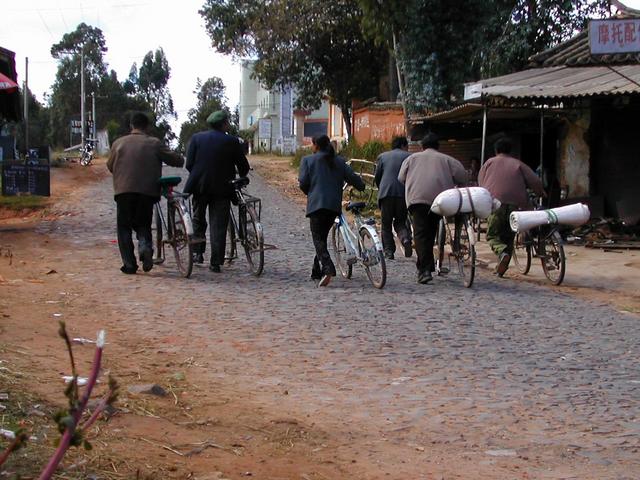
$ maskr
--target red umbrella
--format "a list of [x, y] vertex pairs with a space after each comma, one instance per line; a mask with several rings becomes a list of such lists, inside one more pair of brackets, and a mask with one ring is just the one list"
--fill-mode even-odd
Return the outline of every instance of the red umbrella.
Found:
[[7, 76], [0, 72], [0, 91], [8, 93], [14, 92], [18, 90], [18, 84]]

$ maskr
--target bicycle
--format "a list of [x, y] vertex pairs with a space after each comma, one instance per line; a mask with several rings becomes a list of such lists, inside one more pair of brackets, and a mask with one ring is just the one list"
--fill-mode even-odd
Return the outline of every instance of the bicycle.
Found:
[[[515, 235], [512, 257], [519, 272], [525, 275], [529, 273], [531, 265], [532, 258], [540, 258], [542, 267], [546, 277], [553, 285], [560, 285], [564, 278], [566, 270], [566, 258], [563, 245], [563, 241], [556, 225], [549, 224], [536, 227], [528, 231], [519, 232]], [[537, 209], [542, 209], [542, 198], [535, 205]]]
[[244, 191], [250, 180], [246, 177], [235, 178], [230, 182], [234, 189], [235, 203], [238, 208], [237, 216], [231, 207], [227, 236], [225, 259], [229, 264], [238, 257], [237, 250], [237, 243], [242, 244], [249, 266], [249, 272], [255, 276], [261, 275], [264, 267], [264, 252], [265, 248], [263, 230], [260, 220], [261, 214], [261, 199], [248, 194]]
[[94, 145], [95, 139], [86, 139], [85, 144], [81, 146], [79, 150], [80, 154], [80, 164], [84, 166], [88, 166], [92, 161], [94, 157]]
[[164, 176], [159, 179], [162, 197], [166, 200], [166, 208], [162, 209], [162, 201], [157, 202], [154, 206], [154, 218], [153, 223], [155, 230], [155, 239], [154, 244], [157, 256], [153, 259], [155, 264], [161, 264], [165, 262], [165, 245], [170, 245], [173, 251], [178, 271], [183, 277], [187, 278], [191, 275], [193, 266], [192, 246], [193, 228], [188, 200], [189, 195], [173, 190], [181, 181], [181, 176]]
[[386, 282], [386, 266], [382, 244], [374, 226], [375, 219], [363, 219], [360, 211], [367, 206], [366, 202], [350, 202], [346, 205], [345, 210], [353, 213], [353, 221], [350, 226], [343, 211], [337, 218], [331, 229], [332, 246], [335, 256], [338, 269], [344, 278], [351, 278], [354, 264], [361, 263], [370, 281], [374, 287], [379, 289], [383, 288]]
[[[470, 214], [463, 213], [459, 213], [451, 217], [442, 217], [439, 222], [436, 240], [435, 270], [437, 275], [443, 275], [451, 271], [452, 258], [457, 265], [458, 271], [462, 278], [464, 286], [468, 288], [472, 286], [475, 277], [476, 261], [476, 252], [475, 248], [476, 238], [476, 233], [474, 229]], [[448, 263], [448, 267], [444, 266], [446, 244], [449, 244], [449, 252], [447, 256]]]

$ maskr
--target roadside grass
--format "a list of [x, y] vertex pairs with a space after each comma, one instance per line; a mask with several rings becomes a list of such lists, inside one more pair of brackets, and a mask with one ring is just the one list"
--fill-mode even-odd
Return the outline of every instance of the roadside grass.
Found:
[[7, 196], [0, 196], [0, 208], [3, 208], [16, 211], [31, 210], [37, 210], [45, 208], [47, 205], [47, 198], [38, 196], [27, 195]]

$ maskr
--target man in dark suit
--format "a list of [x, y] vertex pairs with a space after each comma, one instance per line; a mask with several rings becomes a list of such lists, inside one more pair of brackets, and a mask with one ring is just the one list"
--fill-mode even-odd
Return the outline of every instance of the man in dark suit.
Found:
[[[186, 168], [190, 173], [183, 191], [193, 194], [193, 216], [194, 236], [204, 239], [207, 226], [205, 215], [208, 208], [209, 214], [210, 242], [211, 246], [210, 271], [219, 272], [224, 259], [227, 226], [229, 222], [230, 203], [235, 191], [230, 183], [236, 176], [236, 171], [241, 176], [246, 176], [250, 169], [241, 144], [237, 137], [227, 134], [229, 127], [228, 113], [222, 111], [215, 111], [206, 119], [212, 130], [197, 133], [191, 139], [188, 146]], [[202, 263], [205, 249], [205, 243], [196, 244], [194, 255], [196, 262]]]
[[408, 150], [408, 142], [405, 136], [393, 138], [391, 151], [385, 152], [378, 156], [375, 173], [375, 182], [378, 187], [378, 204], [381, 212], [382, 234], [383, 246], [386, 258], [393, 259], [396, 248], [392, 228], [395, 230], [403, 246], [405, 257], [412, 257], [411, 234], [407, 224], [408, 214], [405, 199], [405, 189], [403, 184], [398, 181], [398, 175], [403, 162], [410, 154]]

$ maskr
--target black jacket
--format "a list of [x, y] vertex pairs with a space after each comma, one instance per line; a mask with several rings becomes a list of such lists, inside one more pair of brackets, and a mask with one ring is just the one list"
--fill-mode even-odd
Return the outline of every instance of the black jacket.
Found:
[[342, 157], [336, 156], [333, 160], [333, 167], [324, 159], [325, 153], [319, 152], [302, 158], [299, 174], [299, 182], [300, 188], [307, 196], [307, 216], [318, 210], [324, 209], [329, 210], [337, 214], [341, 212], [342, 193], [344, 181], [362, 192], [365, 188], [364, 182], [345, 161]]
[[246, 176], [250, 168], [239, 140], [235, 137], [216, 130], [211, 130], [194, 134], [190, 141], [187, 152], [186, 168], [190, 173], [184, 188], [184, 193], [190, 193], [196, 196], [205, 196], [213, 198], [233, 198], [234, 188], [228, 183], [235, 178], [237, 172], [241, 176]]

